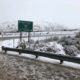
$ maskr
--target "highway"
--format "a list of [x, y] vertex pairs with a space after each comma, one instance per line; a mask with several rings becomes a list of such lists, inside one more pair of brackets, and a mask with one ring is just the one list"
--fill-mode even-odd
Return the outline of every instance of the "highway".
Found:
[[[43, 34], [45, 35], [29, 35], [33, 38], [38, 37], [38, 38], [42, 37], [46, 37], [44, 38], [49, 37], [56, 37], [54, 36], [58, 37], [69, 36], [74, 37], [76, 35], [72, 34], [50, 34], [52, 35], [46, 34], [47, 35]], [[21, 37], [18, 35], [2, 35], [4, 36], [0, 36], [0, 40], [4, 40], [13, 39], [19, 39]], [[27, 35], [23, 35], [22, 38], [27, 38], [28, 36]]]

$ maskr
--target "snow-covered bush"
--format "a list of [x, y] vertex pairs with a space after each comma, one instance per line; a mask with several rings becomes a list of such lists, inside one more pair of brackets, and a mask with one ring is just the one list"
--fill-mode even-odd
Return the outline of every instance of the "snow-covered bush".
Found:
[[63, 46], [67, 44], [67, 40], [66, 42], [67, 37], [63, 37], [57, 42], [59, 43], [63, 45]]
[[80, 37], [80, 32], [76, 35], [77, 36], [72, 38], [70, 37], [64, 37], [59, 40], [58, 43], [62, 44], [62, 45], [64, 48], [66, 54], [72, 56], [77, 56], [75, 55], [80, 54], [80, 40], [79, 35]]
[[20, 42], [16, 48], [26, 49], [26, 42], [24, 41], [22, 42]]
[[70, 56], [77, 56], [75, 55], [79, 54], [79, 52], [76, 46], [72, 45], [67, 45], [67, 47], [66, 45], [64, 49], [66, 54]]
[[53, 38], [51, 37], [49, 38], [44, 40], [44, 42], [49, 42], [53, 41]]
[[54, 54], [60, 54], [65, 55], [65, 53], [61, 44], [59, 44], [56, 42], [46, 42], [48, 43], [39, 42], [39, 44], [36, 44], [34, 51], [35, 49], [35, 51], [48, 52]]
[[45, 49], [49, 52], [53, 52], [53, 49], [49, 47], [48, 47]]
[[47, 42], [58, 41], [59, 39], [59, 38], [55, 36], [56, 37], [51, 37], [47, 39], [42, 40], [45, 42]]
[[75, 37], [76, 38], [80, 38], [80, 32], [78, 32]]
[[58, 41], [60, 39], [56, 36], [54, 37], [53, 38], [54, 41]]
[[64, 46], [67, 45], [73, 45], [77, 44], [77, 43], [79, 40], [75, 38], [68, 37], [64, 37], [62, 38], [57, 42], [60, 43]]
[[75, 46], [76, 46], [79, 51], [80, 49], [80, 44], [76, 44]]

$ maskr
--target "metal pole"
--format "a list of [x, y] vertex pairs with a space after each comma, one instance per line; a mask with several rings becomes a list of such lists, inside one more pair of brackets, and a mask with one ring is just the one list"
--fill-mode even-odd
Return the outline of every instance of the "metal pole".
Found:
[[3, 39], [3, 32], [1, 33], [2, 35], [2, 41]]
[[30, 32], [28, 32], [28, 39], [29, 49], [30, 47]]
[[22, 32], [20, 32], [20, 42], [22, 42]]
[[30, 43], [30, 32], [28, 32], [28, 43]]
[[15, 46], [14, 47], [15, 44], [15, 40], [13, 38], [13, 49]]

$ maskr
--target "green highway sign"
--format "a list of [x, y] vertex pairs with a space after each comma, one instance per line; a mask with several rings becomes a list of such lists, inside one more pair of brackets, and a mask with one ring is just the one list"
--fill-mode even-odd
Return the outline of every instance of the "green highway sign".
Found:
[[32, 32], [33, 30], [33, 22], [29, 21], [25, 21], [19, 20], [18, 23], [18, 31], [21, 32]]

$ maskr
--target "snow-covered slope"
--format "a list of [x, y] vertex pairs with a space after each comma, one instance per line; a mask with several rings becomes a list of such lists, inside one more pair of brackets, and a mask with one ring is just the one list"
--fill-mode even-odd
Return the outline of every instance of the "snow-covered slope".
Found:
[[[43, 21], [44, 22], [40, 21], [42, 22], [37, 22], [39, 23], [35, 22], [33, 24], [33, 31], [50, 31], [57, 30], [61, 30], [68, 29], [66, 27], [58, 24], [55, 24]], [[5, 22], [0, 24], [0, 32], [14, 32], [18, 31], [18, 21], [13, 21], [15, 22]]]
[[18, 29], [17, 25], [18, 26], [17, 22], [18, 23], [17, 21], [13, 22], [5, 22], [0, 24], [0, 32], [16, 32]]
[[35, 31], [37, 27], [39, 31], [50, 31], [57, 30], [61, 30], [68, 29], [68, 28], [62, 25], [56, 23], [52, 23], [44, 21], [40, 21], [42, 22], [38, 22], [34, 23], [34, 29]]

